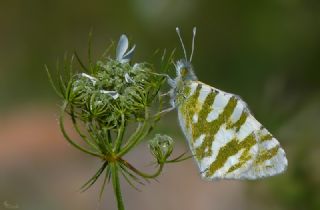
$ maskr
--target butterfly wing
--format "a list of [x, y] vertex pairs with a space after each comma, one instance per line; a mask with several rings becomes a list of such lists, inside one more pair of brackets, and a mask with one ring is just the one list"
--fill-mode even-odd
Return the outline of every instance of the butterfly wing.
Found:
[[281, 147], [279, 143], [265, 128], [261, 128], [257, 134], [258, 138], [258, 142], [259, 152], [251, 168], [247, 172], [242, 174], [241, 177], [244, 179], [254, 179], [266, 177], [275, 175], [281, 173], [286, 170], [288, 164], [284, 150]]
[[[188, 81], [177, 94], [178, 104], [178, 112], [180, 125], [189, 143], [189, 145], [201, 172], [202, 177], [209, 180], [216, 179], [254, 179], [266, 176], [270, 176], [282, 172], [285, 168], [287, 164], [284, 152], [280, 147], [279, 143], [250, 113], [245, 102], [244, 102], [237, 96], [214, 88], [198, 81]], [[273, 148], [272, 145], [278, 148]]]

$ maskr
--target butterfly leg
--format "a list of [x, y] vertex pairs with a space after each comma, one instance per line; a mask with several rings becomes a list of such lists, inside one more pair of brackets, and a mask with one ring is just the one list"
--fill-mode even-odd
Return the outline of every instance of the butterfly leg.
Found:
[[168, 94], [171, 98], [174, 94], [174, 89], [176, 85], [176, 84], [175, 80], [170, 77], [170, 76], [166, 74], [165, 77], [166, 75], [168, 85], [172, 88], [167, 92], [166, 93], [160, 94], [160, 97], [168, 96]]
[[159, 115], [161, 115], [169, 112], [175, 109], [177, 107], [174, 106], [172, 106], [168, 108], [163, 110], [160, 112], [159, 111]]
[[175, 109], [176, 107], [174, 99], [176, 83], [177, 82], [168, 75], [166, 75], [168, 84], [168, 85], [173, 88], [171, 89], [167, 92], [163, 94], [160, 95], [160, 97], [167, 96], [169, 95], [171, 99], [170, 102], [171, 107], [168, 108], [163, 110], [157, 114], [161, 115], [167, 113]]
[[168, 96], [169, 94], [171, 97], [172, 91], [173, 90], [170, 90], [162, 94], [160, 94], [160, 97]]
[[176, 86], [176, 81], [173, 79], [168, 75], [166, 75], [167, 79], [167, 82], [170, 87], [175, 88]]

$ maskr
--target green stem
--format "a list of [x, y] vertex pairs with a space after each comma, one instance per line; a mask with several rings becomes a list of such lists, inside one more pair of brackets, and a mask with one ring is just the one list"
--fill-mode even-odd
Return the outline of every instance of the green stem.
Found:
[[74, 126], [75, 129], [81, 138], [90, 146], [94, 149], [94, 150], [99, 151], [98, 147], [90, 141], [84, 133], [82, 133], [79, 127], [74, 114], [74, 110], [72, 106], [71, 108], [71, 116], [72, 122]]
[[150, 179], [159, 176], [163, 169], [164, 165], [163, 163], [159, 164], [159, 168], [158, 169], [155, 173], [151, 174], [147, 174], [143, 172], [140, 171], [133, 166], [128, 162], [123, 159], [120, 159], [121, 163], [128, 168], [140, 176], [146, 178]]
[[88, 150], [84, 148], [78, 144], [70, 138], [65, 130], [64, 125], [64, 117], [65, 111], [67, 107], [68, 103], [69, 102], [65, 101], [62, 106], [60, 115], [59, 120], [60, 128], [66, 140], [72, 145], [78, 149], [88, 154], [99, 157], [100, 157], [101, 159], [102, 155]]
[[118, 152], [121, 146], [124, 134], [125, 128], [125, 123], [124, 114], [122, 114], [121, 117], [121, 125], [118, 131], [117, 140], [116, 138], [114, 150], [116, 152]]
[[59, 97], [63, 98], [63, 94], [59, 91], [54, 83], [51, 75], [49, 70], [47, 66], [45, 64], [45, 69], [47, 73], [48, 78], [50, 83], [53, 88], [53, 89]]
[[112, 149], [110, 145], [103, 140], [105, 140], [104, 135], [101, 134], [101, 128], [100, 128], [96, 125], [98, 124], [94, 119], [90, 121], [91, 127], [91, 131], [93, 132], [92, 136], [95, 136], [95, 141], [98, 146], [102, 152], [102, 154], [111, 153], [112, 151]]
[[119, 179], [118, 167], [117, 163], [113, 162], [112, 164], [111, 162], [111, 170], [112, 182], [115, 195], [117, 202], [118, 210], [123, 210], [125, 209], [124, 206], [121, 191]]
[[141, 123], [140, 123], [134, 134], [131, 136], [125, 146], [121, 149], [117, 155], [118, 157], [122, 157], [124, 155], [128, 152], [137, 144], [148, 134], [149, 128], [149, 114], [147, 108], [145, 111], [145, 119], [142, 125]]

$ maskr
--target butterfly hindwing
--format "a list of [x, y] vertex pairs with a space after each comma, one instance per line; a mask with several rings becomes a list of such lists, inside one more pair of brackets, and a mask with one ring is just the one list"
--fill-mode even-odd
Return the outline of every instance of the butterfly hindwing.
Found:
[[254, 179], [266, 177], [275, 175], [281, 173], [286, 170], [288, 164], [284, 150], [281, 147], [279, 143], [265, 128], [261, 128], [258, 134], [258, 140], [259, 152], [251, 168], [245, 173], [241, 175], [242, 178], [247, 179]]
[[[214, 88], [198, 81], [187, 81], [178, 92], [177, 96], [178, 112], [180, 125], [189, 143], [192, 152], [195, 158], [204, 179], [253, 179], [276, 174], [282, 172], [286, 166], [286, 161], [284, 153], [280, 147], [279, 143], [250, 113], [245, 102], [244, 102], [237, 96]], [[273, 148], [273, 145], [279, 149]]]

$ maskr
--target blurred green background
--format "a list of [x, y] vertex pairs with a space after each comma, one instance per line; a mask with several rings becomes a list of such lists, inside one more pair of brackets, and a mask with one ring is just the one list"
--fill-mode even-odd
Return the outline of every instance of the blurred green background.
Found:
[[[111, 188], [98, 205], [98, 187], [81, 195], [77, 190], [96, 169], [100, 162], [72, 149], [60, 135], [56, 119], [60, 101], [54, 94], [48, 82], [44, 69], [44, 63], [53, 68], [58, 58], [62, 59], [65, 52], [77, 51], [82, 59], [86, 58], [88, 34], [93, 28], [93, 50], [97, 58], [109, 44], [111, 40], [117, 40], [120, 34], [126, 33], [137, 45], [134, 61], [152, 61], [155, 50], [171, 49], [177, 48], [177, 57], [183, 56], [175, 31], [175, 26], [180, 26], [186, 45], [190, 50], [192, 26], [197, 26], [196, 47], [193, 62], [196, 73], [201, 81], [223, 90], [241, 95], [255, 115], [280, 141], [288, 155], [289, 167], [285, 174], [259, 181], [248, 182], [226, 181], [212, 183], [200, 180], [196, 166], [192, 160], [168, 167], [157, 183], [144, 186], [140, 194], [123, 183], [124, 196], [128, 209], [297, 209], [320, 209], [320, 141], [318, 132], [320, 125], [320, 1], [314, 0], [254, 0], [242, 1], [230, 0], [224, 1], [210, 0], [164, 0], [90, 1], [76, 0], [61, 1], [31, 0], [27, 1], [1, 0], [0, 5], [0, 209], [7, 209], [9, 204], [18, 204], [20, 209], [36, 210], [67, 209], [115, 209]], [[159, 126], [179, 141], [177, 150], [186, 151], [186, 147], [176, 119], [176, 113], [170, 113]], [[145, 158], [151, 156], [143, 145], [130, 157], [143, 168], [147, 168]]]

